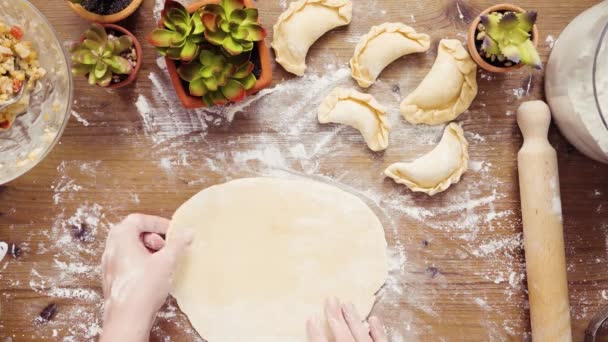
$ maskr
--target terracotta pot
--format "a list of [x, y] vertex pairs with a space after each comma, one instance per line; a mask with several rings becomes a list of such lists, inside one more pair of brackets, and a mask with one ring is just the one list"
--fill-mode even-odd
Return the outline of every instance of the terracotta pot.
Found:
[[[113, 83], [104, 88], [112, 89], [116, 89], [124, 87], [134, 82], [141, 67], [143, 63], [143, 55], [142, 48], [140, 43], [137, 39], [131, 32], [124, 28], [120, 26], [112, 24], [102, 24], [106, 31], [111, 30], [118, 31], [124, 35], [128, 35], [132, 38], [134, 47], [136, 51], [137, 57], [137, 62], [131, 74], [124, 80], [118, 83]], [[84, 37], [82, 37], [80, 41], [84, 41]]]
[[[468, 41], [468, 46], [469, 52], [474, 61], [482, 68], [488, 71], [496, 73], [504, 73], [516, 70], [522, 67], [522, 62], [509, 67], [497, 67], [487, 62], [480, 54], [477, 48], [476, 43], [477, 28], [481, 20], [481, 16], [494, 12], [503, 12], [507, 11], [512, 12], [526, 12], [523, 8], [510, 4], [498, 4], [484, 10], [472, 23], [469, 29], [467, 43]], [[531, 40], [536, 48], [538, 45], [539, 33], [536, 23], [533, 27]]]
[[[184, 84], [178, 74], [177, 69], [176, 61], [169, 58], [165, 58], [168, 71], [177, 95], [185, 108], [190, 109], [208, 107], [201, 97], [195, 97], [190, 95], [188, 89], [184, 87]], [[256, 43], [261, 69], [261, 74], [259, 78], [256, 82], [253, 88], [246, 92], [248, 96], [252, 95], [269, 86], [272, 82], [272, 69], [269, 49], [264, 40], [257, 42]], [[194, 12], [207, 4], [218, 4], [220, 0], [203, 0], [191, 4], [187, 8], [190, 13]], [[255, 8], [255, 3], [251, 0], [244, 0], [245, 6], [249, 8]], [[159, 27], [163, 27], [162, 19], [159, 23]]]
[[121, 11], [114, 14], [108, 15], [100, 15], [89, 11], [80, 5], [71, 2], [66, 0], [67, 4], [81, 17], [86, 20], [102, 24], [109, 24], [118, 22], [125, 19], [135, 12], [141, 5], [143, 0], [133, 0], [126, 8]]

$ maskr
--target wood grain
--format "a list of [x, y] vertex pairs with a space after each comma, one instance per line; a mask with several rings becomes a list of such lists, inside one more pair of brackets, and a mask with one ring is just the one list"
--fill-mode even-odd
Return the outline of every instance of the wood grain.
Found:
[[[268, 102], [256, 101], [239, 113], [233, 122], [207, 126], [201, 116], [183, 111], [176, 102], [161, 100], [149, 76], [163, 74], [156, 62], [156, 52], [143, 39], [154, 26], [154, 1], [145, 0], [141, 8], [123, 24], [143, 41], [145, 62], [136, 84], [116, 92], [88, 86], [85, 80], [76, 79], [74, 110], [88, 121], [88, 127], [72, 118], [58, 146], [39, 166], [19, 179], [0, 188], [0, 239], [21, 247], [20, 257], [9, 256], [0, 262], [0, 339], [18, 341], [43, 340], [60, 341], [69, 336], [74, 341], [94, 340], [101, 315], [101, 292], [98, 272], [63, 272], [58, 262], [78, 263], [93, 269], [99, 262], [108, 229], [131, 211], [170, 217], [180, 203], [207, 186], [233, 178], [264, 174], [271, 168], [257, 160], [246, 161], [248, 168], [232, 166], [237, 157], [265, 143], [284, 152], [298, 145], [317, 154], [303, 161], [286, 154], [286, 171], [333, 180], [363, 193], [386, 194], [375, 202], [391, 213], [403, 213], [404, 207], [433, 213], [422, 217], [413, 212], [382, 218], [387, 228], [387, 240], [393, 251], [400, 245], [406, 258], [392, 285], [385, 289], [374, 312], [384, 318], [393, 341], [496, 341], [529, 339], [529, 318], [525, 286], [521, 228], [516, 156], [522, 140], [513, 114], [522, 100], [543, 98], [543, 73], [523, 70], [507, 75], [478, 75], [480, 93], [470, 110], [460, 118], [471, 144], [471, 159], [489, 167], [488, 172], [469, 172], [459, 184], [434, 198], [412, 193], [381, 176], [381, 171], [392, 162], [412, 159], [433, 147], [415, 134], [394, 134], [389, 150], [380, 154], [369, 153], [355, 130], [341, 129], [331, 143], [339, 142], [339, 148], [314, 149], [319, 140], [340, 127], [319, 125], [313, 120], [301, 120], [295, 137], [283, 132], [296, 122], [287, 124]], [[608, 288], [606, 238], [608, 231], [608, 165], [597, 164], [576, 152], [553, 127], [549, 138], [559, 157], [571, 308], [575, 340], [582, 340], [584, 329], [595, 312], [608, 303]], [[432, 51], [397, 61], [382, 73], [382, 84], [373, 87], [376, 96], [403, 97], [421, 81], [434, 60], [438, 40], [445, 37], [463, 39], [469, 22], [492, 1], [417, 0], [355, 0], [354, 22], [321, 38], [308, 53], [309, 74], [324, 75], [346, 66], [357, 40], [371, 25], [389, 21], [401, 21], [433, 36]], [[540, 52], [545, 62], [551, 50], [544, 38], [556, 37], [572, 18], [599, 1], [515, 1], [521, 7], [539, 10]], [[31, 0], [51, 22], [63, 41], [74, 41], [88, 26], [61, 1]], [[195, 335], [186, 319], [170, 300], [163, 309], [151, 336], [154, 341], [195, 341]], [[186, 133], [158, 143], [135, 106], [140, 94], [154, 101], [157, 128], [187, 127]], [[98, 210], [93, 236], [85, 242], [70, 238], [71, 223], [81, 209]], [[262, 21], [269, 29], [282, 11], [280, 0], [258, 0]], [[50, 302], [58, 305], [57, 315], [46, 325], [34, 325], [35, 318]], [[479, 246], [509, 238], [516, 242], [509, 247], [486, 253]], [[275, 64], [275, 84], [298, 81]], [[512, 90], [526, 87], [531, 76], [530, 92], [519, 99]], [[394, 131], [415, 133], [415, 129], [401, 122]], [[52, 289], [74, 290], [62, 298]], [[312, 106], [299, 109], [303, 115], [316, 110]], [[83, 188], [77, 191], [67, 185], [71, 181]], [[462, 211], [451, 210], [463, 202]]]

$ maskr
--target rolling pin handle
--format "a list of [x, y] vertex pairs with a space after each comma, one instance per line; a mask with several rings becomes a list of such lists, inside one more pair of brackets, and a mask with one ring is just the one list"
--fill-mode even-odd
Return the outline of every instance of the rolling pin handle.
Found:
[[551, 113], [547, 104], [542, 101], [531, 101], [522, 103], [517, 112], [517, 121], [525, 140], [534, 139], [541, 139], [545, 140], [547, 136], [551, 120]]

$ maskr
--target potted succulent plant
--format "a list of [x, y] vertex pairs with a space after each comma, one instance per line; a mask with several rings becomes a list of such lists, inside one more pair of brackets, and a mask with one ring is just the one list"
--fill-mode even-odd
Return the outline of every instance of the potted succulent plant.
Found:
[[66, 0], [69, 6], [80, 16], [86, 20], [93, 22], [105, 24], [115, 23], [128, 17], [136, 11], [140, 6], [143, 0]]
[[543, 68], [542, 63], [536, 47], [538, 43], [539, 35], [536, 24], [537, 13], [533, 11], [526, 11], [520, 7], [508, 4], [498, 4], [487, 9], [473, 21], [469, 30], [468, 41], [469, 52], [478, 65], [487, 71], [501, 73], [512, 71], [526, 65], [539, 69]]
[[133, 82], [136, 78], [142, 63], [142, 51], [140, 43], [129, 31], [119, 26], [111, 24], [93, 24], [85, 33], [80, 42], [71, 49], [73, 65], [71, 70], [74, 75], [87, 77], [90, 84], [114, 89], [123, 87]]
[[236, 102], [268, 86], [272, 80], [272, 73], [268, 48], [264, 41], [266, 34], [258, 19], [258, 12], [251, 0], [208, 0], [195, 3], [186, 8], [177, 1], [166, 0], [159, 27], [149, 35], [148, 39], [166, 59], [168, 70], [178, 97], [186, 108], [199, 108]]

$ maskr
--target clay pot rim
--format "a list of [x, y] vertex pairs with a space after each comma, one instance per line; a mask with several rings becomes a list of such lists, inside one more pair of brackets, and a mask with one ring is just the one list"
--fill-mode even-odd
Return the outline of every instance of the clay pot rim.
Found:
[[[118, 31], [124, 35], [128, 35], [132, 38], [133, 42], [137, 55], [137, 60], [136, 64], [131, 73], [126, 79], [118, 83], [111, 84], [106, 87], [100, 87], [107, 89], [118, 89], [126, 86], [134, 82], [140, 70], [143, 63], [143, 50], [139, 41], [130, 31], [123, 27], [118, 25], [112, 24], [99, 24], [103, 26], [107, 33], [108, 29]], [[80, 42], [84, 41], [84, 37], [81, 37]]]
[[[177, 62], [165, 56], [165, 59], [169, 75], [171, 79], [174, 89], [184, 108], [189, 109], [204, 108], [208, 107], [201, 97], [195, 97], [190, 95], [183, 85], [177, 73]], [[261, 72], [260, 78], [256, 82], [253, 88], [246, 92], [248, 97], [269, 86], [272, 82], [272, 68], [269, 48], [264, 39], [256, 43], [259, 57]], [[186, 7], [190, 13], [192, 13], [207, 4], [219, 3], [220, 0], [202, 0], [193, 3]], [[244, 0], [246, 8], [257, 8], [252, 0]], [[162, 19], [158, 22], [158, 27], [163, 27]]]
[[[527, 11], [521, 7], [515, 5], [504, 3], [500, 4], [494, 5], [486, 9], [477, 16], [470, 26], [467, 39], [467, 42], [470, 54], [473, 59], [479, 66], [487, 71], [497, 73], [504, 73], [517, 70], [525, 65], [521, 62], [515, 65], [507, 67], [497, 67], [487, 62], [480, 54], [476, 47], [475, 40], [478, 26], [481, 20], [481, 16], [494, 12], [506, 11], [517, 12], [521, 13]], [[539, 32], [537, 24], [534, 24], [532, 31], [532, 41], [534, 46], [538, 48], [539, 36]]]
[[112, 24], [120, 21], [125, 19], [134, 13], [142, 4], [143, 0], [134, 0], [124, 9], [116, 13], [108, 15], [102, 15], [91, 12], [87, 10], [79, 4], [73, 3], [67, 0], [65, 0], [72, 9], [76, 13], [85, 20], [102, 24]]

